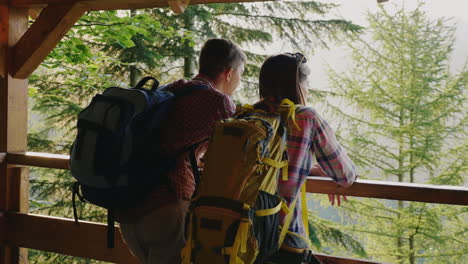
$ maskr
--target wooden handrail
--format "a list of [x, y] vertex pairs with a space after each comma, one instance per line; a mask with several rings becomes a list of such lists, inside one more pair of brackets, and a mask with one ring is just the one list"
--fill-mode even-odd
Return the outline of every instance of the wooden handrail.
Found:
[[0, 223], [6, 221], [8, 224], [5, 240], [7, 245], [53, 252], [67, 255], [92, 259], [116, 263], [122, 263], [137, 264], [138, 262], [131, 254], [121, 238], [119, 228], [115, 229], [115, 247], [112, 249], [107, 248], [107, 226], [103, 224], [90, 222], [81, 221], [77, 224], [71, 219], [12, 212], [4, 214], [0, 213]]
[[27, 166], [48, 168], [57, 169], [62, 169], [69, 170], [69, 155], [62, 155], [45, 153], [31, 152], [25, 152], [23, 153], [7, 153], [6, 158], [6, 162], [11, 165], [22, 166]]
[[358, 179], [351, 187], [347, 188], [341, 187], [328, 178], [318, 177], [309, 177], [307, 181], [306, 190], [310, 193], [333, 194], [361, 197], [376, 198], [407, 201], [412, 201], [430, 203], [436, 203], [458, 205], [468, 205], [468, 188], [463, 186], [434, 185], [383, 181]]
[[[106, 248], [106, 226], [102, 224], [89, 222], [81, 222], [77, 226], [72, 219], [52, 217], [12, 212], [6, 213], [0, 212], [0, 237], [0, 244], [4, 243], [8, 245], [42, 250], [80, 257], [119, 263], [137, 263], [121, 240], [118, 229], [116, 231], [116, 249], [110, 249]], [[307, 181], [307, 191], [314, 193], [332, 194], [400, 200], [461, 205], [468, 205], [468, 188], [459, 186], [442, 186], [391, 182], [367, 180], [358, 180], [349, 188], [342, 188], [328, 178], [318, 177], [309, 177]], [[31, 166], [60, 169], [69, 169], [69, 156], [41, 153], [27, 152], [25, 153], [7, 153], [5, 159], [9, 166]], [[368, 264], [377, 263], [364, 260], [337, 257], [320, 254], [315, 255], [325, 263], [334, 264], [342, 263], [355, 264]]]
[[[34, 249], [58, 253], [73, 256], [116, 263], [127, 263], [129, 264], [138, 263], [136, 259], [132, 256], [120, 237], [120, 231], [116, 227], [115, 240], [115, 249], [110, 249], [106, 247], [106, 234], [107, 230], [106, 225], [98, 223], [80, 221], [79, 226], [71, 219], [12, 212], [4, 214], [0, 212], [0, 223], [8, 221], [8, 228], [6, 232], [0, 235], [0, 245], [4, 240], [7, 245]], [[328, 264], [378, 264], [380, 263], [364, 260], [332, 256], [323, 254], [315, 254], [319, 259]]]
[[[351, 196], [397, 200], [412, 201], [431, 203], [437, 203], [459, 205], [468, 205], [468, 188], [463, 186], [432, 185], [424, 184], [407, 183], [380, 181], [359, 179], [349, 188], [344, 188], [339, 186], [328, 178], [318, 177], [309, 177], [307, 181], [307, 191], [311, 193], [336, 194]], [[7, 163], [15, 166], [30, 166], [60, 169], [69, 169], [69, 156], [43, 153], [28, 152], [24, 153], [7, 153], [6, 158]]]

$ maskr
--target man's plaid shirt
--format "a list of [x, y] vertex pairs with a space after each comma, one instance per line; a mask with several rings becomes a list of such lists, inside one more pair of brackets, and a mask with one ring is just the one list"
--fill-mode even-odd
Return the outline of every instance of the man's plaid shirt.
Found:
[[[213, 88], [208, 82], [201, 82], [201, 83], [210, 87], [206, 90], [196, 91], [189, 95], [177, 99], [175, 109], [170, 115], [168, 124], [162, 138], [163, 143], [162, 148], [169, 153], [175, 153], [183, 148], [199, 142], [211, 136], [216, 122], [227, 118], [233, 115], [236, 109], [235, 105], [230, 97]], [[186, 152], [177, 158], [176, 169], [170, 172], [169, 176], [172, 186], [177, 198], [187, 200], [191, 198], [195, 188], [195, 182], [189, 158], [189, 152]], [[209, 142], [204, 142], [196, 150], [197, 161], [205, 154]], [[176, 82], [167, 89], [171, 91], [184, 87], [188, 83], [182, 82]], [[199, 82], [201, 78], [196, 78], [189, 83]]]
[[[180, 80], [170, 84], [166, 89], [172, 91], [179, 89], [191, 84], [196, 83], [207, 86], [206, 90], [198, 90], [191, 93], [176, 100], [174, 110], [169, 113], [168, 120], [162, 138], [162, 149], [169, 155], [174, 154], [188, 146], [199, 142], [206, 138], [210, 137], [214, 129], [215, 122], [227, 118], [234, 114], [236, 107], [231, 98], [217, 90], [208, 82], [197, 76], [192, 81]], [[121, 222], [133, 222], [157, 209], [175, 201], [177, 199], [190, 200], [195, 188], [195, 181], [189, 158], [189, 151], [177, 156], [175, 168], [168, 175], [170, 186], [160, 186], [154, 189], [148, 198], [139, 207], [117, 212], [117, 220]], [[198, 162], [204, 154], [208, 145], [208, 141], [199, 145], [195, 151]]]

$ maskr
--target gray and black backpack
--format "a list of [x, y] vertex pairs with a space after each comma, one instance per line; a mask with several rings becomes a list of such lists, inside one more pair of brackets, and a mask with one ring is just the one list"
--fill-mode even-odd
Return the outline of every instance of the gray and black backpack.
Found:
[[[168, 157], [161, 155], [159, 139], [169, 112], [177, 97], [186, 95], [192, 91], [206, 89], [206, 85], [200, 84], [184, 87], [174, 92], [169, 92], [164, 87], [158, 87], [159, 83], [155, 78], [145, 77], [133, 88], [128, 89], [116, 87], [107, 88], [102, 94], [96, 95], [88, 106], [79, 113], [77, 127], [77, 135], [71, 149], [70, 160], [71, 175], [77, 180], [73, 188], [73, 201], [75, 221], [78, 222], [75, 201], [76, 195], [82, 200], [108, 209], [108, 246], [113, 247], [114, 210], [120, 209], [133, 208], [143, 201], [154, 188], [163, 184], [168, 184], [167, 172], [174, 165], [176, 156]], [[154, 81], [151, 89], [146, 89], [142, 86], [150, 80]]]

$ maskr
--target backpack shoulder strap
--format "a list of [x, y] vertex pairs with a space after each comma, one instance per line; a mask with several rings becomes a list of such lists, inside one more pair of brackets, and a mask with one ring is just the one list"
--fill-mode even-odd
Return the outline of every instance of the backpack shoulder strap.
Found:
[[153, 80], [153, 84], [151, 88], [152, 92], [153, 91], [157, 90], [159, 85], [159, 81], [155, 78], [150, 76], [146, 76], [148, 77], [145, 77], [141, 80], [138, 83], [133, 89], [144, 89], [144, 86], [148, 81]]
[[208, 84], [200, 82], [195, 82], [197, 83], [191, 83], [173, 91], [173, 94], [177, 97], [185, 96], [193, 92], [202, 90], [206, 90], [210, 88], [210, 87]]

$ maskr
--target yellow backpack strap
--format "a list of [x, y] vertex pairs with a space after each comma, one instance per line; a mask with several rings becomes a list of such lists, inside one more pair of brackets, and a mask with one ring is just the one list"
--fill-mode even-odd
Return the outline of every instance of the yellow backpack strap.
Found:
[[255, 109], [252, 105], [246, 104], [243, 106], [243, 109], [248, 110], [255, 110]]
[[282, 169], [282, 179], [283, 181], [287, 181], [288, 179], [288, 161], [286, 160], [280, 161], [276, 161], [270, 158], [264, 158], [260, 161], [275, 168]]
[[296, 197], [289, 208], [289, 212], [286, 214], [283, 226], [282, 225], [280, 236], [279, 234], [279, 238], [278, 249], [279, 249], [283, 243], [284, 240], [286, 235], [289, 228], [290, 223], [292, 219], [292, 217], [294, 213], [294, 209], [297, 203], [297, 202], [299, 195], [296, 195]]
[[[250, 224], [250, 219], [246, 218], [241, 218], [239, 226], [235, 237], [233, 246], [224, 248], [222, 250], [225, 255], [230, 255], [229, 263], [232, 264], [245, 264], [238, 256], [238, 252], [243, 253], [247, 252], [247, 245], [248, 235]], [[243, 207], [244, 210], [250, 210], [250, 206], [248, 204], [244, 204]]]
[[258, 210], [255, 212], [256, 216], [258, 216], [260, 217], [272, 215], [278, 213], [281, 209], [283, 205], [284, 202], [282, 201], [280, 201], [277, 206], [268, 209]]
[[222, 248], [222, 251], [221, 249], [223, 255], [231, 255], [229, 264], [245, 264], [243, 260], [239, 257], [236, 255], [234, 262], [231, 261], [232, 257], [233, 247], [224, 247], [226, 248]]
[[305, 232], [307, 240], [306, 238], [306, 240], [310, 248], [311, 242], [310, 244], [309, 234], [308, 215], [307, 200], [306, 187], [306, 183], [303, 183], [302, 187], [301, 188], [301, 194], [302, 214], [302, 218]]
[[181, 257], [182, 259], [181, 264], [190, 264], [191, 262], [191, 252], [193, 247], [192, 230], [192, 214], [191, 212], [189, 217], [188, 232], [188, 236], [187, 238], [185, 247], [181, 250]]
[[293, 102], [286, 98], [284, 99], [283, 99], [280, 105], [280, 106], [287, 107], [289, 108], [287, 117], [288, 119], [292, 119], [293, 123], [298, 130], [301, 131], [301, 129], [297, 123], [295, 118], [296, 106]]

